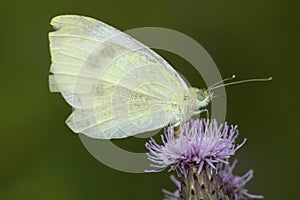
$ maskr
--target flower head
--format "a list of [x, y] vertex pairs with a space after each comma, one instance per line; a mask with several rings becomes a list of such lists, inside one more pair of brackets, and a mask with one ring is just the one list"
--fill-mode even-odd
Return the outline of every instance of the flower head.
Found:
[[177, 187], [177, 189], [173, 192], [171, 192], [167, 190], [163, 189], [163, 191], [165, 195], [164, 200], [179, 200], [180, 198], [181, 185], [180, 181], [176, 179], [174, 175], [171, 175], [170, 178]]
[[194, 121], [188, 122], [180, 126], [180, 131], [178, 135], [175, 135], [172, 128], [165, 129], [164, 135], [162, 135], [162, 145], [158, 144], [152, 137], [146, 144], [147, 149], [149, 150], [148, 158], [153, 164], [151, 165], [157, 169], [151, 171], [160, 171], [170, 166], [170, 171], [176, 170], [185, 176], [187, 175], [187, 171], [191, 168], [196, 168], [198, 175], [203, 168], [207, 168], [216, 169], [216, 163], [228, 163], [227, 159], [232, 155], [234, 155], [236, 150], [240, 148], [244, 144], [245, 140], [239, 145], [235, 145], [235, 139], [237, 138], [238, 134], [237, 126], [229, 126], [227, 123], [218, 125], [217, 120], [210, 120], [198, 119]]
[[247, 173], [242, 176], [234, 176], [232, 172], [237, 162], [236, 159], [231, 166], [227, 165], [225, 165], [224, 169], [220, 171], [220, 175], [222, 186], [223, 184], [223, 189], [228, 196], [233, 200], [237, 200], [250, 198], [255, 199], [261, 199], [264, 197], [260, 195], [255, 195], [249, 194], [247, 189], [244, 188], [247, 182], [248, 182], [252, 179], [253, 175], [253, 170], [249, 170]]
[[[260, 195], [257, 195], [249, 194], [247, 189], [244, 188], [247, 183], [252, 179], [253, 175], [253, 170], [249, 170], [247, 173], [242, 176], [235, 176], [232, 172], [237, 162], [236, 159], [231, 166], [226, 164], [224, 169], [222, 165], [218, 165], [218, 172], [214, 175], [214, 179], [221, 185], [221, 189], [228, 198], [232, 200], [253, 199], [261, 199], [264, 197]], [[178, 180], [172, 175], [171, 174], [171, 179], [177, 187], [177, 189], [173, 192], [163, 189], [163, 191], [165, 195], [164, 200], [180, 200], [180, 194], [182, 190], [181, 186], [181, 182]]]

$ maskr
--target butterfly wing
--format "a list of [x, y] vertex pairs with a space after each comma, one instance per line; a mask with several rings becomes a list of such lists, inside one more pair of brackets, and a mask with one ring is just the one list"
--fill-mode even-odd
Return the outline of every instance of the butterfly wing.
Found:
[[66, 122], [74, 132], [85, 134], [90, 137], [106, 139], [127, 137], [143, 132], [160, 128], [167, 125], [173, 117], [174, 113], [179, 114], [173, 104], [181, 100], [188, 89], [186, 84], [172, 67], [156, 53], [141, 43], [124, 33], [102, 22], [86, 17], [69, 15], [55, 17], [50, 23], [57, 30], [49, 34], [51, 58], [52, 62], [50, 71], [53, 73], [49, 77], [50, 91], [55, 92], [60, 92], [68, 103], [74, 108], [73, 112]]

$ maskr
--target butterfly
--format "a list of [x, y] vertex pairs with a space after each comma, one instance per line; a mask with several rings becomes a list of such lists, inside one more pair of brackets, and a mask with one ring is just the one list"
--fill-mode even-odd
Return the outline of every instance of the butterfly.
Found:
[[81, 133], [93, 138], [103, 139], [124, 138], [148, 131], [156, 130], [171, 125], [178, 127], [181, 123], [187, 121], [193, 116], [207, 110], [205, 108], [213, 98], [213, 89], [223, 86], [218, 83], [206, 89], [200, 89], [188, 86], [175, 69], [160, 56], [148, 47], [126, 34], [100, 21], [88, 17], [73, 15], [63, 15], [52, 18], [51, 23], [55, 31], [49, 33], [51, 61], [49, 80], [50, 92], [60, 92], [64, 98], [73, 108], [73, 112], [65, 122], [75, 133]]

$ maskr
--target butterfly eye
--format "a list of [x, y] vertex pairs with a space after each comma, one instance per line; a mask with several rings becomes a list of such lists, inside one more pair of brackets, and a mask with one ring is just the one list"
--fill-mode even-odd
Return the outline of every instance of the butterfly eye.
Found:
[[200, 91], [197, 96], [197, 98], [200, 102], [201, 101], [205, 100], [206, 97], [203, 91]]

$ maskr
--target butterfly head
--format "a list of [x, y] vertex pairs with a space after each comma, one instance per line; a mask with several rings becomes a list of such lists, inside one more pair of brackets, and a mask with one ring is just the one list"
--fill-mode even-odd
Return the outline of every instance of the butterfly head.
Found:
[[199, 91], [197, 93], [197, 104], [199, 108], [201, 108], [207, 106], [211, 100], [213, 96], [213, 93], [209, 92], [211, 91], [207, 89], [199, 89]]

